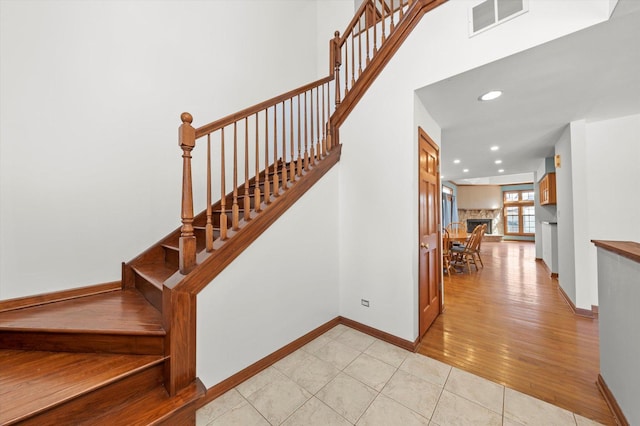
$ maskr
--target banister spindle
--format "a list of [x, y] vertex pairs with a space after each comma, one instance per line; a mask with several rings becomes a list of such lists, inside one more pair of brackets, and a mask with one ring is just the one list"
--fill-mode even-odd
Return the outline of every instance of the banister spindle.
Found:
[[298, 142], [297, 169], [297, 173], [298, 177], [302, 177], [302, 149], [301, 145], [302, 141], [301, 134], [302, 127], [301, 116], [301, 98], [299, 93], [297, 97], [298, 98], [297, 107], [297, 124], [298, 132], [297, 136]]
[[239, 228], [239, 217], [238, 194], [238, 163], [237, 159], [238, 155], [237, 138], [237, 121], [234, 121], [233, 129], [234, 135], [233, 141], [234, 145], [233, 162], [233, 191], [232, 214], [232, 229], [236, 232]]
[[277, 105], [272, 106], [274, 110], [273, 125], [274, 129], [273, 130], [273, 149], [273, 193], [274, 197], [279, 197], [279, 181], [278, 168], [278, 154], [277, 126]]
[[225, 147], [224, 126], [221, 130], [221, 208], [219, 222], [220, 220], [220, 236], [221, 240], [227, 240], [227, 224], [226, 205], [225, 172]]
[[395, 9], [394, 4], [394, 0], [391, 0], [391, 8], [390, 13], [391, 17], [390, 30], [390, 34], [393, 32], [395, 27], [394, 22]]
[[286, 123], [285, 116], [286, 118], [285, 109], [285, 100], [282, 103], [282, 162], [281, 175], [282, 189], [287, 191], [288, 187], [288, 171], [286, 163]]
[[207, 198], [206, 221], [205, 231], [206, 247], [207, 252], [211, 252], [213, 249], [213, 242], [214, 238], [212, 218], [212, 205], [211, 162], [211, 136], [210, 132], [207, 136], [207, 168], [206, 172], [207, 188]]
[[327, 83], [327, 105], [326, 103], [327, 111], [327, 118], [326, 122], [327, 132], [327, 151], [330, 151], [332, 146], [332, 131], [330, 122], [331, 112], [330, 107], [331, 109], [330, 88], [329, 83]]
[[362, 73], [362, 34], [361, 23], [362, 21], [361, 18], [358, 22], [358, 52], [359, 72], [359, 77]]
[[381, 18], [382, 24], [382, 43], [384, 43], [386, 39], [386, 32], [385, 28], [386, 18], [386, 8], [387, 10], [386, 0], [381, 0], [381, 6], [382, 20]]
[[322, 157], [326, 156], [327, 152], [326, 130], [325, 111], [325, 107], [326, 103], [325, 100], [325, 96], [324, 85], [322, 85], [320, 90], [322, 91]]
[[374, 2], [374, 6], [372, 12], [373, 18], [372, 22], [373, 28], [373, 54], [374, 56], [377, 52], [377, 27], [378, 19], [377, 8]]
[[344, 73], [344, 80], [345, 78], [344, 87], [345, 87], [344, 92], [344, 94], [345, 98], [348, 92], [349, 74], [349, 59], [348, 48], [349, 44], [347, 40], [345, 38], [344, 49], [345, 56], [344, 60], [345, 64]]
[[263, 181], [264, 185], [264, 201], [267, 206], [271, 203], [270, 196], [270, 191], [269, 168], [269, 140], [268, 117], [268, 107], [265, 111], [265, 173]]
[[314, 104], [313, 89], [309, 89], [310, 95], [310, 146], [309, 161], [311, 166], [315, 166], [314, 131]]
[[295, 182], [295, 177], [296, 173], [295, 166], [296, 164], [294, 150], [295, 152], [294, 131], [294, 125], [293, 102], [293, 98], [290, 98], [290, 168], [290, 181], [293, 185]]
[[[370, 62], [370, 54], [369, 56], [370, 48], [370, 37], [369, 24], [368, 26], [366, 21], [365, 23], [366, 37], [366, 65], [368, 66]], [[370, 6], [369, 8], [366, 10], [370, 10]]]
[[305, 171], [309, 171], [309, 164], [308, 143], [308, 138], [307, 115], [308, 117], [307, 108], [307, 93], [305, 90], [304, 95], [304, 167]]
[[258, 114], [256, 111], [255, 116], [255, 176], [254, 199], [254, 209], [257, 214], [261, 211], [261, 201], [260, 178], [260, 165], [259, 138], [259, 123]]
[[244, 220], [249, 222], [250, 218], [250, 210], [249, 181], [249, 142], [248, 117], [245, 117], [245, 137], [244, 160], [245, 158], [244, 167], [245, 175], [244, 190]]
[[183, 176], [181, 214], [182, 225], [181, 230], [181, 235], [179, 241], [179, 269], [181, 274], [185, 275], [192, 271], [196, 265], [196, 238], [194, 234], [193, 222], [194, 218], [193, 209], [193, 197], [191, 163], [191, 152], [195, 146], [195, 130], [191, 125], [193, 118], [189, 113], [185, 112], [181, 114], [182, 124], [179, 129], [179, 145], [183, 152]]
[[320, 98], [319, 87], [316, 87], [316, 155], [318, 160], [322, 159], [321, 158], [321, 148], [320, 129], [321, 125], [320, 120], [320, 110], [319, 105], [320, 107], [319, 98]]
[[355, 26], [351, 31], [351, 61], [352, 59], [351, 66], [352, 64], [351, 71], [351, 87], [352, 89], [355, 84], [355, 70], [356, 66], [355, 59]]

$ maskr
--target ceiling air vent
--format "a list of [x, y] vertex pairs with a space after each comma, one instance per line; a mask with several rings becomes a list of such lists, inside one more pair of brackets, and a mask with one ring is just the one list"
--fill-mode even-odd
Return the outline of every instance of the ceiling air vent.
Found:
[[486, 30], [494, 27], [506, 21], [522, 14], [528, 11], [528, 0], [485, 0], [471, 7], [469, 15], [469, 23], [470, 37]]

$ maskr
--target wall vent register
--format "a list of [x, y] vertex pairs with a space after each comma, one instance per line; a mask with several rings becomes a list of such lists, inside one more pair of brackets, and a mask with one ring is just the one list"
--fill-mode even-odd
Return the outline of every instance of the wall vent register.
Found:
[[470, 37], [496, 26], [506, 21], [516, 17], [528, 11], [528, 0], [485, 0], [471, 7], [469, 13], [469, 25]]

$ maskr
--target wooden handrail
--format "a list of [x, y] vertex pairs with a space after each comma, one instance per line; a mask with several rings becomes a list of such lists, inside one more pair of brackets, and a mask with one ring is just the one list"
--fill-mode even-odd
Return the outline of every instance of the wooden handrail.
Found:
[[334, 78], [333, 74], [323, 78], [299, 87], [290, 91], [237, 112], [220, 119], [204, 125], [195, 130], [195, 138], [198, 139], [207, 134], [246, 118], [291, 98], [297, 95], [305, 92], [315, 87], [331, 82]]

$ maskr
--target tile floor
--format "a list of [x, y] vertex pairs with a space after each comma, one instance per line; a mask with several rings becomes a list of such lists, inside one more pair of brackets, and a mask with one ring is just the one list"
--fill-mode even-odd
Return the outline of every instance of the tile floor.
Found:
[[197, 425], [288, 425], [321, 426], [334, 425], [426, 425], [437, 426], [460, 425], [567, 425], [580, 426], [598, 424], [586, 418], [424, 356], [412, 353], [342, 325], [338, 325], [302, 348], [203, 407], [197, 413]]

